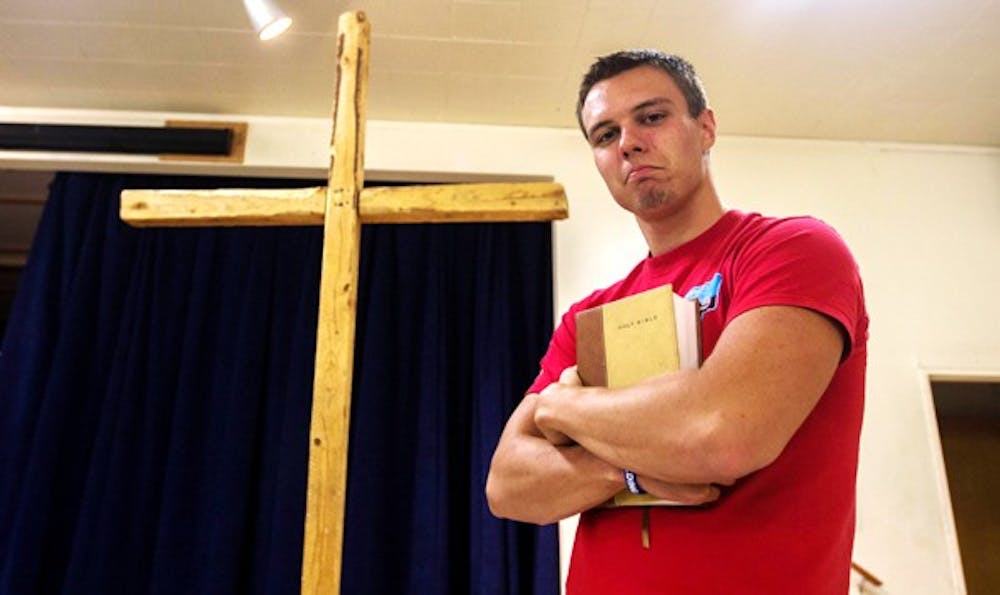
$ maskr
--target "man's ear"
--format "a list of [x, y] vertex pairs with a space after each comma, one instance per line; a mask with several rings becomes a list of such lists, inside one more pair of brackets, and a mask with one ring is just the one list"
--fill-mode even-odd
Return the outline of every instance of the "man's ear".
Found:
[[697, 120], [702, 129], [703, 152], [707, 153], [714, 145], [716, 137], [716, 124], [713, 109], [706, 107], [698, 117]]

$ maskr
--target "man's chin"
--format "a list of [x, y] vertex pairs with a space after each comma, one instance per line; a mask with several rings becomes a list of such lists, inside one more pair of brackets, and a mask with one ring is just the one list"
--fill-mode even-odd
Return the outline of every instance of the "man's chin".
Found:
[[641, 211], [655, 210], [661, 208], [669, 202], [669, 195], [661, 189], [657, 188], [648, 191], [640, 192], [637, 198], [636, 204], [637, 208]]

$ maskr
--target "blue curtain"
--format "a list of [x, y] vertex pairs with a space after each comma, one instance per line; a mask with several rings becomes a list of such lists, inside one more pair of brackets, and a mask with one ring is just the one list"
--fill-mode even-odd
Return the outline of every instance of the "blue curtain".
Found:
[[[318, 228], [136, 230], [121, 224], [117, 212], [119, 191], [129, 187], [287, 187], [288, 181], [62, 174], [55, 177], [0, 351], [0, 593], [289, 594], [299, 590], [321, 232]], [[342, 593], [554, 594], [559, 592], [555, 528], [539, 528], [493, 519], [482, 494], [490, 457], [504, 422], [532, 377], [552, 326], [550, 227], [546, 224], [366, 226], [363, 233]]]

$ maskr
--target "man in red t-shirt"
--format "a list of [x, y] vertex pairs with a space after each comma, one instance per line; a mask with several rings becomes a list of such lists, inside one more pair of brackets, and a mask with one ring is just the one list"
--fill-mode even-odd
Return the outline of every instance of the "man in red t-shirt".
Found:
[[[567, 584], [567, 593], [690, 594], [797, 593], [842, 595], [847, 592], [854, 523], [858, 442], [862, 418], [868, 320], [856, 263], [836, 231], [811, 217], [776, 219], [724, 209], [711, 180], [708, 154], [715, 140], [715, 119], [691, 65], [679, 58], [652, 51], [617, 52], [596, 61], [582, 83], [576, 113], [599, 170], [617, 204], [634, 214], [650, 252], [624, 279], [573, 304], [555, 332], [537, 378], [507, 424], [496, 450], [486, 488], [491, 509], [497, 516], [545, 524], [582, 512]], [[581, 387], [575, 372], [575, 312], [668, 283], [683, 297], [699, 302], [703, 337], [703, 367], [656, 377], [624, 389]], [[679, 506], [617, 509], [596, 508], [624, 487], [684, 504]]]

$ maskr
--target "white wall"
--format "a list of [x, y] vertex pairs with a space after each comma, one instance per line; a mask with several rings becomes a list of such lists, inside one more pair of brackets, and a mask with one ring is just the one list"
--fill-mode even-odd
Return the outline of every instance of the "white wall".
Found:
[[[860, 509], [855, 559], [885, 581], [887, 593], [914, 595], [964, 593], [948, 540], [953, 527], [939, 484], [937, 441], [928, 422], [929, 409], [921, 370], [947, 370], [961, 374], [1000, 373], [1000, 314], [995, 304], [1000, 287], [1000, 150], [722, 137], [712, 153], [717, 186], [729, 206], [775, 214], [812, 213], [837, 227], [854, 251], [865, 278], [871, 324], [868, 394], [859, 479]], [[635, 225], [607, 196], [580, 135], [574, 130], [431, 125], [376, 122], [369, 124], [366, 157], [371, 177], [404, 172], [427, 179], [552, 176], [565, 186], [570, 200], [570, 219], [556, 224], [557, 307], [560, 312], [595, 287], [612, 282], [646, 253]], [[324, 176], [330, 125], [323, 120], [252, 118], [247, 150], [248, 166], [216, 173]], [[80, 164], [74, 160], [0, 152], [0, 168], [67, 168], [207, 172], [206, 167], [156, 163], [144, 157], [130, 162]], [[113, 123], [191, 115], [77, 113], [62, 115], [62, 120]], [[6, 121], [38, 121], [46, 112], [0, 109]]]
[[972, 376], [1000, 371], [1000, 315], [994, 305], [1000, 281], [1000, 151], [950, 147], [924, 147], [723, 138], [714, 158], [720, 189], [731, 203], [782, 214], [806, 212], [818, 215], [839, 229], [851, 246], [861, 266], [872, 321], [866, 415], [863, 432], [859, 487], [860, 501], [856, 560], [883, 578], [889, 593], [933, 595], [964, 592], [948, 542], [953, 528], [945, 500], [939, 492], [940, 472], [936, 430], [925, 422], [933, 414], [921, 371], [949, 370]]

